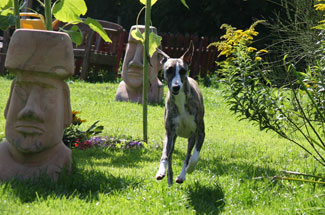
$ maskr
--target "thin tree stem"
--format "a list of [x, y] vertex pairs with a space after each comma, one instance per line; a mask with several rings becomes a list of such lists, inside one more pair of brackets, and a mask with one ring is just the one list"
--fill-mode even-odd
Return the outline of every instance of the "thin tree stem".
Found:
[[150, 28], [151, 10], [151, 0], [147, 0], [146, 2], [145, 17], [145, 36], [144, 53], [143, 60], [144, 64], [143, 81], [143, 96], [142, 100], [143, 108], [143, 141], [147, 143], [148, 141], [148, 134], [147, 127], [148, 129], [147, 120], [148, 94], [148, 80], [149, 60], [149, 32]]
[[47, 30], [53, 30], [52, 24], [52, 20], [51, 5], [51, 0], [45, 0], [45, 26]]
[[14, 15], [17, 17], [15, 27], [17, 29], [21, 28], [20, 27], [20, 17], [19, 4], [19, 0], [15, 0], [13, 1], [14, 3]]

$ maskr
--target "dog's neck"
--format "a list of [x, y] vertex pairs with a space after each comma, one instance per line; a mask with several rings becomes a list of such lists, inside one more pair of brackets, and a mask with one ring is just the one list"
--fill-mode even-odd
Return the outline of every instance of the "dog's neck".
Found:
[[185, 108], [189, 94], [190, 91], [189, 86], [187, 81], [186, 80], [183, 84], [183, 86], [177, 95], [174, 95], [174, 94], [170, 92], [171, 98], [173, 102], [176, 106], [179, 112], [180, 113], [181, 113], [185, 112]]

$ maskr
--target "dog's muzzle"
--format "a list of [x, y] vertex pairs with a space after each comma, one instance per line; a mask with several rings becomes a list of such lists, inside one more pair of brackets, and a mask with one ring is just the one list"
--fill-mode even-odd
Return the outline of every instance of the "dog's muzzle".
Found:
[[181, 87], [179, 86], [181, 85], [173, 85], [172, 88], [172, 92], [175, 96], [176, 95], [178, 94]]

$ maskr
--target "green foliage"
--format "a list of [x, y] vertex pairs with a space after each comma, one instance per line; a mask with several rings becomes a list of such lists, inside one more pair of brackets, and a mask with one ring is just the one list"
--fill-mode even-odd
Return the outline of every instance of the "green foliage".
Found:
[[53, 14], [55, 18], [63, 22], [72, 23], [77, 22], [81, 22], [80, 15], [85, 15], [87, 11], [87, 7], [84, 1], [85, 0], [58, 0], [54, 5], [52, 11], [53, 9]]
[[4, 0], [0, 2], [0, 30], [5, 30], [9, 28], [11, 26], [15, 25], [17, 17], [14, 14], [13, 5], [13, 1], [9, 0]]
[[[299, 71], [303, 71], [307, 66], [316, 64], [315, 59], [316, 61], [315, 55], [319, 55], [318, 51], [320, 46], [318, 42], [323, 36], [316, 30], [314, 28], [322, 18], [322, 14], [314, 10], [314, 5], [318, 2], [314, 0], [282, 0], [277, 4], [281, 5], [279, 9], [273, 16], [269, 18], [266, 27], [270, 30], [268, 46], [267, 48], [270, 53], [267, 60], [269, 60], [272, 71], [272, 77], [279, 85], [286, 84], [287, 81], [294, 80], [296, 77], [289, 76], [285, 68], [287, 66], [291, 64], [295, 64], [295, 66]], [[286, 64], [287, 65], [283, 65], [282, 60], [286, 54], [287, 55]]]
[[[67, 25], [71, 24], [84, 23], [101, 36], [105, 42], [112, 42], [103, 28], [99, 22], [94, 19], [88, 17], [84, 20], [79, 17], [86, 14], [87, 10], [86, 4], [84, 0], [57, 0], [52, 4], [52, 0], [45, 0], [43, 4], [40, 0], [38, 3], [45, 9], [45, 21], [46, 29], [52, 30], [52, 15], [58, 20], [63, 22]], [[0, 19], [1, 23], [0, 28], [1, 30], [5, 30], [14, 24], [13, 22], [20, 18], [12, 15], [13, 0], [7, 0], [0, 4]], [[77, 46], [81, 44], [82, 40], [82, 35], [78, 27], [74, 27], [69, 30], [64, 30], [62, 27], [61, 30], [69, 34], [72, 40]]]
[[70, 147], [70, 148], [75, 146], [75, 144], [82, 143], [94, 136], [101, 133], [103, 131], [104, 127], [105, 126], [97, 126], [98, 121], [92, 124], [89, 128], [84, 131], [80, 129], [80, 125], [87, 120], [85, 120], [80, 119], [77, 115], [81, 112], [76, 111], [72, 111], [73, 117], [72, 124], [64, 130], [63, 141], [66, 145]]
[[[325, 166], [324, 151], [325, 153], [325, 145], [323, 139], [325, 132], [324, 125], [325, 119], [323, 116], [324, 110], [324, 76], [321, 69], [325, 65], [320, 65], [316, 67], [310, 68], [304, 73], [297, 73], [293, 66], [287, 69], [289, 75], [297, 77], [297, 81], [288, 82], [288, 85], [278, 88], [269, 78], [268, 64], [263, 62], [258, 55], [262, 51], [254, 52], [257, 50], [248, 46], [253, 39], [252, 35], [257, 35], [254, 30], [255, 22], [247, 31], [238, 30], [228, 25], [225, 26], [227, 33], [221, 38], [224, 40], [211, 45], [216, 45], [221, 54], [226, 56], [226, 60], [219, 63], [220, 67], [220, 72], [224, 78], [221, 80], [227, 86], [223, 93], [231, 111], [239, 115], [240, 119], [247, 119], [258, 124], [261, 130], [272, 130], [282, 137], [298, 145], [320, 163]], [[301, 74], [304, 77], [302, 81]]]

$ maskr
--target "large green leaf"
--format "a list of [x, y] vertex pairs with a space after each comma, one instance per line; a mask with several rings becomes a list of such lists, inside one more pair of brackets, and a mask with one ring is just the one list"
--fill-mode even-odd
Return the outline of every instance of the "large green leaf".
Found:
[[5, 16], [1, 15], [0, 16], [0, 29], [4, 31], [8, 29], [10, 26], [14, 26], [16, 21], [16, 16], [12, 15], [13, 14], [9, 14]]
[[70, 28], [72, 29], [67, 30], [63, 30], [67, 33], [68, 33], [72, 41], [72, 42], [76, 44], [76, 46], [78, 46], [82, 43], [83, 37], [82, 33], [77, 25], [75, 25]]
[[0, 11], [0, 15], [4, 16], [13, 15], [14, 13], [13, 8], [8, 8]]
[[103, 39], [106, 42], [112, 43], [110, 42], [112, 42], [110, 38], [108, 36], [106, 32], [103, 28], [101, 24], [97, 21], [94, 19], [88, 17], [84, 22], [86, 24], [93, 30], [99, 34]]
[[[151, 6], [152, 6], [159, 0], [151, 0]], [[140, 2], [145, 5], [146, 5], [146, 0], [140, 0]]]
[[156, 50], [160, 45], [161, 43], [162, 37], [161, 37], [153, 32], [150, 32], [149, 37], [149, 56], [152, 57]]
[[[149, 35], [149, 50], [148, 52], [150, 57], [152, 57], [156, 50], [160, 45], [161, 43], [162, 37], [161, 37], [153, 32], [150, 32]], [[143, 45], [144, 46], [145, 37], [145, 33], [142, 33], [138, 30], [140, 29], [136, 29], [132, 31], [131, 30], [131, 34], [133, 38], [141, 42]]]
[[189, 7], [186, 2], [186, 0], [180, 0], [185, 7], [189, 9]]
[[141, 42], [144, 46], [144, 38], [145, 40], [144, 36], [145, 38], [144, 34], [141, 33], [137, 27], [136, 29], [132, 30], [131, 33], [132, 37], [137, 40], [140, 41], [141, 41]]
[[2, 8], [7, 8], [7, 6], [12, 4], [12, 1], [8, 0], [1, 0], [0, 3], [0, 10], [4, 9]]
[[76, 22], [81, 22], [80, 15], [85, 15], [87, 11], [87, 7], [84, 1], [85, 0], [61, 0], [55, 4], [53, 8], [53, 14], [55, 18], [63, 22], [73, 23]]
[[9, 25], [8, 21], [8, 17], [6, 16], [4, 16], [0, 15], [0, 29], [4, 31], [4, 30], [8, 29]]

